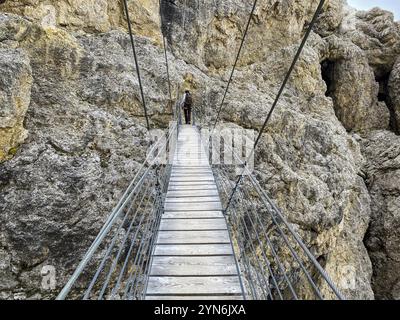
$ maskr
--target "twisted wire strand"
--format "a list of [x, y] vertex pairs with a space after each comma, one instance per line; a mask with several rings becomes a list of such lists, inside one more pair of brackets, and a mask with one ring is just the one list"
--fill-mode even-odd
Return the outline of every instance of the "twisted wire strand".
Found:
[[213, 127], [212, 132], [214, 132], [217, 123], [220, 117], [221, 112], [231, 83], [233, 78], [234, 73], [245, 41], [250, 25], [252, 17], [257, 5], [257, 0], [255, 0], [252, 7], [248, 20], [246, 25], [244, 34], [241, 41], [235, 60], [234, 64], [232, 68], [228, 82], [224, 92], [224, 94], [219, 108], [217, 114]]
[[150, 127], [148, 115], [146, 103], [144, 95], [141, 77], [140, 72], [136, 50], [133, 34], [132, 29], [131, 21], [128, 7], [127, 0], [123, 0], [124, 7], [127, 20], [128, 27], [131, 45], [133, 53], [135, 66], [138, 79], [140, 92], [145, 116], [147, 129], [150, 130]]
[[[253, 147], [248, 158], [245, 163], [254, 156], [255, 149], [259, 142], [263, 132], [268, 124], [275, 109], [277, 105], [295, 66], [302, 52], [304, 47], [315, 24], [325, 2], [325, 0], [320, 0], [319, 4], [315, 12], [306, 32], [298, 49], [286, 74], [270, 110], [260, 130]], [[243, 177], [243, 174], [245, 170], [245, 166], [242, 172], [239, 176], [233, 189], [226, 207], [225, 211], [230, 207], [233, 196], [236, 192], [237, 188]]]
[[[288, 239], [279, 224], [277, 218], [280, 220], [287, 229], [293, 238], [309, 259], [316, 268], [338, 299], [343, 300], [344, 296], [340, 292], [329, 276], [316, 259], [298, 235], [290, 225], [275, 204], [261, 187], [256, 179], [248, 168], [246, 162], [243, 162], [241, 158], [237, 154], [229, 144], [226, 144], [238, 162], [243, 167], [246, 174], [255, 191], [260, 195], [260, 199], [268, 210], [275, 226], [276, 226], [283, 239], [291, 252], [293, 257], [298, 263], [303, 270], [305, 270], [305, 275], [314, 289], [318, 297], [322, 299], [322, 296], [311, 277], [305, 268], [297, 254], [290, 244]], [[261, 219], [257, 213], [259, 223], [263, 226], [265, 234], [266, 236], [265, 228], [261, 222]], [[234, 185], [238, 190], [238, 183]], [[243, 171], [240, 175], [244, 176]], [[229, 201], [233, 201], [231, 197]]]
[[[74, 272], [59, 294], [56, 299], [61, 300], [65, 299], [81, 274], [108, 233], [123, 210], [129, 203], [136, 191], [137, 193], [143, 184], [142, 183], [147, 177], [151, 169], [164, 149], [171, 139], [172, 136], [176, 134], [177, 130], [177, 124], [175, 123], [169, 133], [167, 139], [163, 138], [158, 139], [150, 151], [128, 187], [120, 200], [107, 219], [105, 223]], [[155, 157], [150, 162], [150, 158], [154, 156], [154, 151], [158, 149], [158, 151]]]

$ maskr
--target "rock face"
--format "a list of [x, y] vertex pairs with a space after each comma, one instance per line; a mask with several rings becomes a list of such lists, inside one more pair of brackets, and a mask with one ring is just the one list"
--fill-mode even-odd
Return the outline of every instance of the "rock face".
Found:
[[32, 82], [31, 68], [29, 58], [21, 50], [9, 48], [0, 48], [0, 103], [1, 107], [0, 112], [0, 161], [12, 156], [16, 149], [27, 137], [27, 133], [23, 125], [26, 112], [29, 107]]
[[367, 178], [366, 183], [371, 196], [371, 225], [366, 236], [366, 244], [375, 268], [373, 274], [372, 283], [376, 294], [376, 298], [381, 299], [400, 299], [400, 278], [398, 272], [400, 265], [400, 256], [399, 252], [400, 240], [400, 157], [400, 137], [384, 131], [377, 131], [368, 136], [361, 144], [366, 160], [365, 170]]
[[[126, 29], [126, 23], [122, 1], [104, 0], [34, 0], [23, 0], [13, 1], [5, 0], [1, 5], [1, 11], [12, 13], [28, 17], [43, 27], [62, 27], [71, 31], [93, 33], [99, 33], [121, 28]], [[128, 1], [129, 8], [134, 29], [136, 34], [150, 37], [156, 40], [160, 41], [160, 31], [159, 5], [158, 1], [144, 0], [137, 1]]]
[[[171, 44], [174, 53], [188, 62], [196, 65], [201, 69], [213, 73], [224, 72], [232, 66], [244, 31], [253, 2], [247, 2], [232, 0], [210, 0], [190, 1], [178, 0], [176, 1], [162, 1], [161, 11], [163, 19], [163, 32]], [[305, 26], [310, 20], [317, 5], [318, 1], [299, 1], [290, 5], [287, 1], [266, 0], [258, 3], [252, 19], [252, 24], [247, 37], [248, 41], [238, 65], [248, 65], [266, 60], [269, 54], [277, 49], [290, 45], [297, 41], [301, 35]]]
[[361, 48], [368, 58], [369, 63], [377, 76], [381, 76], [386, 73], [390, 72], [395, 61], [400, 53], [400, 23], [394, 21], [393, 13], [377, 8], [375, 8], [367, 12], [353, 12], [346, 16], [341, 32], [344, 36], [352, 41], [356, 45]]
[[365, 132], [376, 129], [389, 129], [390, 115], [389, 110], [385, 103], [378, 101], [379, 83], [376, 82], [374, 73], [368, 62], [368, 59], [364, 51], [350, 41], [339, 38], [335, 35], [325, 38], [327, 47], [325, 52], [323, 52], [323, 61], [322, 66], [325, 78], [328, 86], [327, 91], [327, 95], [332, 97], [336, 115], [348, 131]]
[[400, 57], [396, 62], [390, 74], [388, 85], [388, 93], [392, 114], [392, 125], [396, 133], [400, 133]]
[[[136, 75], [121, 1], [92, 0], [78, 1], [17, 0], [1, 3], [0, 24], [0, 177], [0, 298], [53, 298], [72, 272], [95, 236], [144, 157], [148, 142]], [[393, 123], [399, 119], [399, 25], [390, 13], [377, 9], [364, 13], [349, 9], [343, 0], [332, 0], [327, 3], [256, 151], [255, 174], [263, 187], [277, 203], [347, 298], [358, 299], [389, 298], [398, 298], [397, 255], [399, 241], [396, 218], [399, 214], [397, 173], [399, 140]], [[205, 127], [214, 120], [251, 8], [250, 4], [238, 0], [160, 1], [140, 1], [129, 2], [148, 109], [153, 127], [166, 127], [171, 116], [161, 37], [161, 28], [168, 44], [173, 98], [186, 89], [192, 90], [199, 124]], [[242, 127], [259, 130], [316, 7], [318, 1], [268, 1], [259, 2], [221, 115], [222, 120]], [[48, 264], [56, 266], [58, 283], [55, 291], [43, 291], [40, 286], [40, 269]]]

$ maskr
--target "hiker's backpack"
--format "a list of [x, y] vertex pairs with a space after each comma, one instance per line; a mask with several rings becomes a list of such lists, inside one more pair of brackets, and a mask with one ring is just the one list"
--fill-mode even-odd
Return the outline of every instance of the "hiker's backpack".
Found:
[[187, 94], [185, 100], [184, 104], [186, 108], [187, 106], [189, 109], [192, 105], [192, 98], [190, 94]]

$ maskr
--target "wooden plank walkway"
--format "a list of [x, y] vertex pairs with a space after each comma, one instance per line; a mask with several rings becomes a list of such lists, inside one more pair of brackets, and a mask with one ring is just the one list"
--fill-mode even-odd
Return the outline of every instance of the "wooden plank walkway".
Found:
[[174, 158], [168, 191], [166, 197], [164, 211], [159, 228], [157, 240], [152, 253], [150, 272], [146, 293], [146, 300], [153, 300], [166, 299], [171, 300], [194, 299], [205, 299], [216, 300], [221, 299], [234, 300], [243, 299], [243, 294], [227, 227], [214, 178], [197, 128], [189, 125], [181, 125], [177, 146]]

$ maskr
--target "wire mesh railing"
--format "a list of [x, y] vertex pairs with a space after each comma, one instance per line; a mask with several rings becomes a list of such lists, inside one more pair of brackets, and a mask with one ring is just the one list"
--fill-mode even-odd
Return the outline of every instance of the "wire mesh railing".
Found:
[[139, 169], [125, 192], [105, 223], [73, 274], [56, 299], [142, 299], [146, 290], [148, 270], [151, 263], [151, 251], [157, 235], [158, 227], [163, 210], [165, 196], [168, 186], [171, 167], [170, 155], [175, 152], [178, 129], [178, 122], [172, 122], [168, 134], [163, 136], [156, 141], [149, 151], [146, 159]]
[[[223, 148], [229, 148], [235, 161], [236, 165], [217, 164], [212, 166], [215, 178], [221, 199], [232, 238], [236, 255], [238, 259], [245, 288], [246, 298], [259, 300], [294, 299], [340, 299], [344, 298], [323, 268], [295, 230], [295, 226], [289, 223], [275, 204], [268, 196], [237, 153], [225, 142]], [[239, 184], [236, 184], [238, 172], [237, 164], [241, 167], [242, 177]]]

